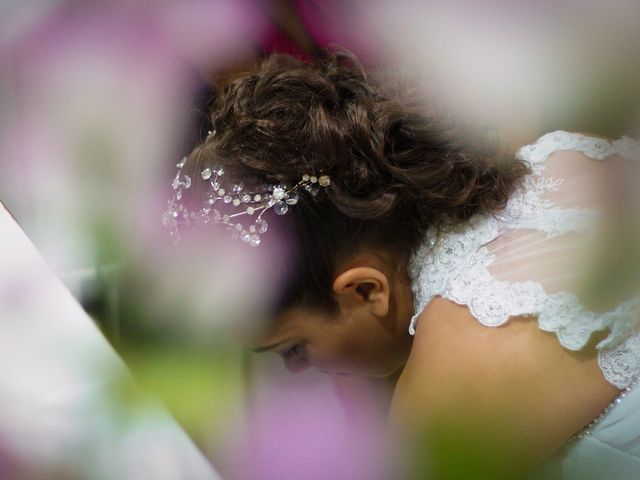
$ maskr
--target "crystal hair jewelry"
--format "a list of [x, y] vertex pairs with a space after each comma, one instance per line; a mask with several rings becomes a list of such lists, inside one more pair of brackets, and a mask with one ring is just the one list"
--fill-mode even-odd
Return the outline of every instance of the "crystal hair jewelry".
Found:
[[[187, 160], [185, 156], [177, 165], [178, 171], [172, 183], [174, 195], [168, 203], [168, 207], [162, 217], [162, 224], [169, 229], [171, 236], [178, 241], [180, 237], [179, 227], [183, 225], [188, 226], [192, 224], [201, 225], [212, 223], [225, 225], [233, 234], [234, 238], [238, 238], [252, 246], [259, 246], [262, 235], [268, 230], [268, 223], [262, 216], [271, 208], [277, 216], [286, 214], [290, 206], [296, 205], [299, 200], [299, 191], [303, 188], [313, 196], [317, 195], [319, 189], [328, 187], [331, 181], [329, 176], [305, 174], [300, 181], [291, 187], [282, 184], [268, 185], [259, 190], [246, 190], [243, 184], [239, 182], [228, 185], [223, 184], [225, 172], [223, 168], [218, 166], [205, 166], [200, 173], [197, 181], [205, 181], [210, 187], [199, 209], [191, 211], [181, 201], [185, 190], [191, 189], [194, 179], [181, 171]], [[224, 207], [224, 214], [217, 207], [220, 203]]]

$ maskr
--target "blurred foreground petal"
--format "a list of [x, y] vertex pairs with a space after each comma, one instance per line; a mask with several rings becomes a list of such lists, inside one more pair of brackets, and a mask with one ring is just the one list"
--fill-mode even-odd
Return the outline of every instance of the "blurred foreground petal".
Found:
[[217, 475], [188, 437], [156, 403], [138, 395], [136, 402], [124, 403], [116, 400], [112, 390], [123, 383], [132, 384], [124, 365], [71, 295], [49, 270], [31, 243], [0, 203], [0, 235], [4, 241], [0, 254], [0, 453], [0, 469], [32, 478], [96, 479], [173, 478], [217, 479]]

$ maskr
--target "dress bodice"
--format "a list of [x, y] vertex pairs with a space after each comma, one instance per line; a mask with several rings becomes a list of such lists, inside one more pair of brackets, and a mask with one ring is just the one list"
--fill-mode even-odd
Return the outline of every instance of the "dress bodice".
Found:
[[560, 130], [543, 136], [534, 143], [521, 148], [516, 156], [529, 163], [531, 170], [502, 211], [492, 215], [477, 215], [468, 222], [440, 233], [429, 231], [422, 246], [416, 251], [410, 263], [415, 312], [408, 331], [413, 335], [420, 314], [434, 297], [439, 296], [466, 307], [477, 320], [488, 327], [497, 327], [517, 316], [535, 316], [540, 329], [554, 333], [562, 346], [570, 350], [582, 350], [595, 332], [602, 332], [597, 348], [599, 366], [607, 381], [622, 391], [621, 395], [588, 427], [527, 477], [531, 479], [640, 478], [640, 371], [640, 295], [620, 295], [614, 289], [602, 296], [608, 301], [590, 302], [588, 285], [602, 288], [607, 282], [589, 280], [603, 272], [594, 267], [607, 254], [602, 249], [602, 234], [610, 226], [603, 221], [611, 216], [612, 206], [606, 185], [616, 167], [640, 159], [640, 143], [626, 136], [614, 142]]
[[536, 316], [540, 329], [555, 333], [560, 343], [569, 350], [581, 350], [595, 332], [608, 331], [608, 335], [597, 344], [600, 368], [610, 384], [622, 389], [627, 388], [640, 373], [640, 294], [599, 309], [586, 307], [580, 291], [592, 265], [589, 256], [597, 252], [596, 234], [600, 218], [609, 206], [599, 183], [603, 160], [615, 158], [619, 161], [638, 158], [640, 143], [627, 137], [614, 142], [563, 131], [557, 131], [543, 136], [535, 143], [521, 148], [516, 155], [530, 164], [531, 172], [508, 202], [505, 209], [495, 215], [477, 215], [464, 224], [437, 236], [435, 231], [427, 232], [426, 241], [414, 254], [410, 266], [416, 315], [412, 319], [410, 333], [415, 334], [415, 324], [424, 307], [437, 295], [467, 307], [477, 320], [489, 327], [499, 326], [516, 316]]

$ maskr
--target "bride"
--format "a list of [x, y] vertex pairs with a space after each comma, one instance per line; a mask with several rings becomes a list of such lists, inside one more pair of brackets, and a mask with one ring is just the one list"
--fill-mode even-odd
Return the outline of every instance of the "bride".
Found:
[[291, 372], [312, 366], [333, 375], [397, 376], [389, 417], [393, 433], [409, 453], [416, 470], [441, 478], [636, 478], [640, 472], [640, 394], [634, 386], [640, 366], [639, 299], [632, 294], [609, 295], [606, 302], [591, 302], [581, 294], [602, 234], [598, 218], [611, 209], [610, 191], [605, 188], [618, 171], [632, 171], [638, 144], [626, 137], [616, 141], [561, 131], [550, 133], [510, 154], [483, 138], [462, 138], [453, 126], [431, 117], [424, 108], [389, 92], [366, 73], [352, 55], [330, 51], [313, 64], [275, 54], [257, 66], [222, 81], [212, 109], [212, 131], [179, 167], [164, 222], [175, 236], [183, 235], [191, 224], [229, 230], [252, 253], [259, 250], [279, 259], [282, 287], [269, 315], [269, 326], [252, 345], [255, 350], [278, 352]]

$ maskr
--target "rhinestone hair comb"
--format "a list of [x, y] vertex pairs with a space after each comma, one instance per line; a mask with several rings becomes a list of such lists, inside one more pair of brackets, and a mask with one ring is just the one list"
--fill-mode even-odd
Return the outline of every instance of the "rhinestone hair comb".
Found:
[[[328, 187], [331, 181], [329, 176], [305, 174], [298, 183], [290, 187], [283, 184], [267, 185], [261, 190], [247, 190], [241, 182], [225, 184], [224, 169], [219, 166], [205, 166], [200, 173], [198, 178], [194, 180], [182, 171], [187, 160], [185, 156], [177, 165], [178, 171], [172, 183], [173, 198], [169, 200], [167, 209], [162, 216], [162, 224], [168, 228], [171, 236], [178, 241], [180, 237], [180, 225], [203, 225], [212, 223], [225, 225], [234, 237], [255, 247], [261, 243], [261, 235], [267, 231], [269, 223], [262, 217], [269, 209], [278, 215], [285, 215], [290, 208], [299, 202], [299, 190], [304, 189], [312, 195], [317, 195], [319, 189]], [[187, 208], [182, 202], [184, 191], [192, 188], [193, 181], [202, 181], [207, 183], [209, 188], [200, 206], [194, 211]]]

